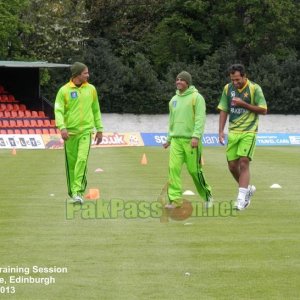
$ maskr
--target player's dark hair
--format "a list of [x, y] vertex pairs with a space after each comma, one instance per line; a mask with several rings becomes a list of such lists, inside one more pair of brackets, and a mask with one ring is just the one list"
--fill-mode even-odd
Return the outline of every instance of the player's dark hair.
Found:
[[241, 76], [244, 76], [245, 74], [245, 69], [244, 65], [240, 64], [235, 64], [231, 65], [228, 69], [228, 74], [234, 74], [235, 72], [239, 72]]

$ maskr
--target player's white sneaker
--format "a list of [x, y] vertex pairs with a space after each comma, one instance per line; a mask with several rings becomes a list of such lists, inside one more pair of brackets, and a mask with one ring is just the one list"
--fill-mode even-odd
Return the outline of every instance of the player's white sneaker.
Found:
[[84, 202], [83, 198], [81, 197], [83, 196], [78, 195], [74, 195], [73, 197], [72, 195], [72, 199], [68, 202], [74, 204], [81, 204], [81, 206]]
[[212, 207], [213, 205], [213, 201], [214, 201], [212, 197], [209, 197], [208, 201], [205, 201], [205, 208], [207, 209]]
[[245, 204], [244, 208], [246, 208], [250, 205], [251, 199], [251, 198], [254, 194], [256, 190], [256, 187], [253, 185], [249, 185], [247, 195], [246, 193], [245, 200]]
[[171, 203], [169, 203], [165, 205], [164, 208], [169, 209], [175, 209], [176, 207], [176, 205]]
[[237, 200], [235, 204], [235, 208], [238, 210], [244, 210], [245, 208], [246, 201], [244, 201], [241, 199], [237, 199]]

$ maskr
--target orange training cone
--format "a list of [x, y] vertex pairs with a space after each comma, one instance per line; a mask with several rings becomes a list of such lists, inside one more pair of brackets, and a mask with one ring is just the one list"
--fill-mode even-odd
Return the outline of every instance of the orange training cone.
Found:
[[16, 150], [17, 149], [13, 148], [11, 153], [13, 154], [11, 155], [16, 155], [17, 153], [16, 154]]
[[89, 189], [89, 193], [85, 196], [86, 199], [95, 200], [96, 200], [100, 198], [100, 193], [99, 189], [96, 189], [92, 188], [94, 189]]
[[147, 158], [145, 153], [144, 153], [141, 160], [141, 164], [143, 165], [147, 165]]

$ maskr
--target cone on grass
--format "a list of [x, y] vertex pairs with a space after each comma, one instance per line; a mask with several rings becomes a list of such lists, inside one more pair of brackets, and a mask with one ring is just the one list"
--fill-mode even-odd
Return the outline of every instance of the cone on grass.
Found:
[[85, 197], [86, 199], [95, 200], [99, 199], [100, 197], [100, 193], [99, 189], [93, 188], [91, 189], [89, 189], [89, 191], [87, 195]]
[[141, 164], [143, 165], [147, 165], [148, 161], [147, 163], [147, 158], [145, 153], [144, 153], [141, 160]]
[[17, 153], [15, 148], [13, 148], [11, 153], [12, 155], [16, 155]]

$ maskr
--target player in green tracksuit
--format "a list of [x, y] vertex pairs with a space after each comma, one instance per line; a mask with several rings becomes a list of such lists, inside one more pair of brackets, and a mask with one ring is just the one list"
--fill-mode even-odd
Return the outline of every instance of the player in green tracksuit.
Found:
[[256, 140], [256, 136], [258, 129], [259, 114], [267, 114], [267, 104], [261, 88], [259, 85], [247, 79], [244, 66], [240, 64], [234, 64], [229, 68], [229, 72], [231, 83], [225, 85], [218, 107], [220, 112], [219, 125], [219, 142], [224, 145], [224, 129], [227, 118], [229, 114], [229, 125], [228, 142], [226, 152], [228, 167], [232, 175], [238, 184], [239, 187], [236, 205], [237, 210], [242, 210], [249, 206], [251, 197], [256, 190], [255, 186], [250, 185], [250, 170], [249, 166], [254, 154]]
[[55, 102], [55, 114], [56, 126], [60, 129], [62, 138], [64, 141], [65, 157], [66, 173], [67, 177], [68, 193], [71, 198], [73, 203], [83, 203], [83, 194], [86, 188], [87, 182], [86, 178], [87, 168], [87, 162], [91, 144], [92, 133], [96, 128], [96, 133], [95, 140], [96, 144], [101, 143], [103, 127], [102, 125], [100, 108], [98, 100], [97, 92], [94, 86], [88, 83], [89, 74], [87, 66], [76, 61], [71, 67], [72, 76], [70, 81], [60, 88], [57, 94]]
[[169, 170], [169, 178], [168, 195], [170, 203], [165, 206], [168, 208], [180, 207], [183, 201], [182, 197], [181, 172], [183, 164], [186, 163], [189, 173], [192, 177], [194, 183], [199, 194], [205, 201], [210, 202], [212, 201], [211, 187], [207, 183], [204, 177], [201, 164], [202, 148], [202, 144], [201, 139], [203, 135], [206, 117], [206, 106], [204, 98], [200, 95], [197, 89], [192, 84], [192, 79], [190, 73], [183, 71], [176, 77], [176, 85], [177, 89], [176, 94], [169, 103], [169, 128], [167, 141], [163, 146], [167, 149], [170, 145]]

